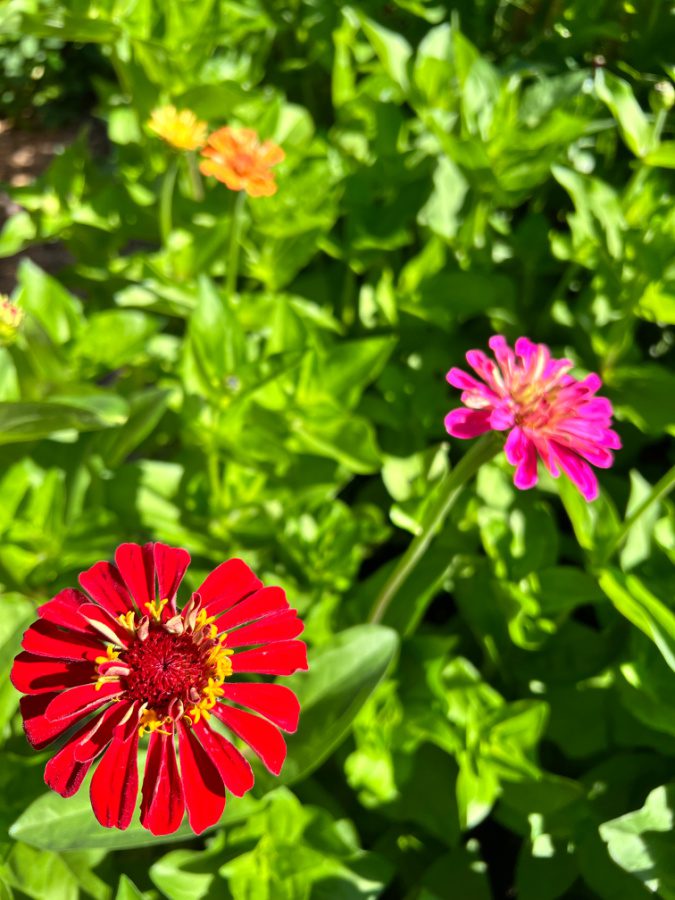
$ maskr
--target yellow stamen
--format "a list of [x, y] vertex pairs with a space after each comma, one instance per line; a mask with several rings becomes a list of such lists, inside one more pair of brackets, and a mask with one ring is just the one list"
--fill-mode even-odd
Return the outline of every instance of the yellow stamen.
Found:
[[130, 611], [124, 614], [120, 614], [117, 619], [121, 626], [132, 633], [135, 633], [136, 628], [135, 623], [135, 612]]
[[152, 733], [156, 731], [162, 734], [169, 735], [172, 733], [160, 727], [170, 721], [171, 717], [159, 717], [154, 710], [145, 708], [141, 713], [139, 724], [139, 736], [143, 737], [145, 733]]
[[145, 608], [149, 611], [150, 615], [154, 617], [156, 621], [160, 621], [162, 612], [164, 608], [169, 602], [168, 598], [157, 601], [153, 601], [145, 604]]

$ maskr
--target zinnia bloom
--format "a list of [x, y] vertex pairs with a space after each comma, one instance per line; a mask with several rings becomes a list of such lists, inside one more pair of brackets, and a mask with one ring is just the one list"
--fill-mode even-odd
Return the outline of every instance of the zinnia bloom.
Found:
[[0, 346], [13, 343], [17, 336], [20, 327], [24, 319], [25, 315], [24, 311], [11, 302], [7, 296], [0, 294]]
[[522, 337], [515, 342], [515, 354], [503, 336], [494, 336], [488, 341], [497, 362], [478, 350], [468, 351], [465, 359], [479, 378], [453, 367], [447, 375], [448, 383], [462, 391], [461, 399], [464, 406], [452, 411], [446, 416], [445, 425], [449, 435], [460, 438], [471, 438], [492, 430], [508, 432], [504, 451], [509, 462], [516, 467], [514, 482], [519, 489], [529, 489], [538, 482], [537, 461], [539, 457], [554, 478], [563, 471], [588, 501], [595, 499], [598, 493], [597, 479], [591, 467], [608, 468], [614, 463], [611, 451], [622, 447], [618, 435], [611, 429], [613, 410], [609, 399], [595, 396], [602, 383], [598, 375], [592, 373], [580, 381], [568, 373], [574, 365], [570, 359], [553, 359], [547, 346]]
[[206, 143], [208, 127], [206, 122], [198, 120], [195, 114], [189, 110], [178, 111], [173, 105], [165, 105], [152, 111], [148, 126], [153, 131], [160, 137], [177, 149], [186, 150], [196, 150]]
[[[264, 587], [242, 559], [224, 561], [210, 574], [179, 613], [175, 596], [190, 559], [188, 552], [158, 543], [141, 546], [126, 542], [116, 550], [115, 563], [98, 562], [78, 579], [85, 592], [66, 588], [38, 610], [39, 619], [26, 630], [10, 679], [22, 694], [21, 707], [27, 738], [37, 750], [66, 735], [65, 742], [45, 766], [45, 783], [65, 798], [75, 793], [95, 760], [101, 757], [91, 780], [90, 797], [97, 820], [106, 827], [127, 828], [135, 810], [139, 781], [137, 762], [138, 741], [149, 735], [141, 794], [141, 824], [156, 835], [172, 833], [179, 827], [186, 807], [191, 828], [198, 834], [218, 821], [225, 806], [226, 790], [241, 797], [255, 781], [248, 761], [229, 739], [211, 727], [213, 717], [249, 746], [273, 774], [280, 773], [287, 749], [279, 728], [291, 733], [297, 729], [299, 706], [295, 694], [284, 685], [235, 680], [241, 674], [289, 675], [307, 667], [306, 645], [295, 639], [304, 627], [279, 587]], [[176, 739], [181, 769], [177, 766]]]
[[277, 189], [271, 167], [281, 162], [285, 157], [283, 149], [271, 141], [260, 142], [257, 134], [253, 129], [241, 128], [223, 127], [210, 135], [202, 154], [204, 158], [200, 165], [201, 172], [205, 175], [212, 175], [232, 190], [237, 191], [245, 190], [251, 197], [270, 196], [276, 193]]

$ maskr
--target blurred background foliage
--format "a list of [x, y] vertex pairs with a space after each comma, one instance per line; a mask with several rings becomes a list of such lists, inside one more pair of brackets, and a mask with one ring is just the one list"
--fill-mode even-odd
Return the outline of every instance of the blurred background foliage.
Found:
[[[27, 314], [17, 341], [0, 349], [0, 721], [3, 739], [0, 898], [201, 898], [366, 898], [567, 900], [675, 897], [672, 772], [675, 759], [675, 526], [672, 504], [662, 498], [634, 517], [673, 461], [675, 288], [673, 187], [674, 7], [667, 0], [393, 1], [347, 5], [321, 0], [6, 0], [0, 9], [0, 116], [36, 136], [56, 123], [74, 125], [78, 135], [34, 182], [8, 190], [15, 205], [0, 234], [0, 258], [21, 258], [13, 298]], [[240, 554], [267, 580], [284, 586], [306, 620], [312, 672], [294, 680], [305, 711], [280, 783], [260, 779], [252, 797], [229, 801], [222, 829], [195, 841], [182, 829], [176, 850], [132, 826], [124, 835], [96, 827], [85, 792], [68, 802], [44, 793], [41, 757], [25, 745], [7, 673], [35, 606], [130, 539], [159, 539], [191, 549], [190, 588], [216, 561]], [[495, 332], [530, 336], [603, 376], [625, 446], [591, 508], [569, 486], [546, 478], [538, 490], [519, 495], [502, 460], [485, 467], [379, 627], [365, 625], [377, 591], [423, 518], [443, 474], [464, 449], [447, 443], [442, 416], [455, 403], [444, 373]], [[235, 196], [215, 182], [197, 202], [181, 161], [170, 236], [161, 240], [158, 193], [174, 153], [145, 127], [152, 108], [167, 101], [192, 110], [212, 126], [246, 125], [284, 146], [275, 197], [246, 203], [238, 294], [222, 289]], [[30, 256], [45, 244], [63, 249], [59, 271], [44, 272]]]

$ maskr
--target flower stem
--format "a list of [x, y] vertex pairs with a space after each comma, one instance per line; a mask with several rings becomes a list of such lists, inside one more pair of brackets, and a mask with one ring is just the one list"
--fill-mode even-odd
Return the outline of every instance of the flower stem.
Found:
[[479, 469], [485, 463], [492, 459], [502, 446], [502, 442], [495, 433], [489, 433], [477, 441], [458, 463], [445, 477], [439, 489], [438, 498], [427, 514], [420, 531], [410, 544], [387, 579], [374, 603], [369, 619], [373, 624], [381, 622], [393, 598], [424, 555], [439, 528], [441, 527], [466, 483]]
[[645, 512], [655, 503], [665, 498], [675, 487], [675, 465], [653, 486], [649, 494], [625, 520], [607, 550], [605, 558], [606, 563], [619, 550], [633, 527]]
[[160, 192], [159, 215], [159, 219], [160, 231], [163, 245], [166, 247], [172, 230], [172, 217], [173, 195], [178, 169], [179, 160], [176, 158], [171, 161], [165, 173]]
[[194, 151], [189, 151], [186, 155], [187, 165], [193, 199], [197, 202], [201, 202], [204, 198], [204, 193], [202, 181]]
[[242, 190], [236, 194], [233, 209], [229, 245], [226, 275], [226, 294], [228, 298], [232, 298], [236, 292], [238, 273], [238, 267], [242, 219], [242, 213], [246, 197], [246, 193]]

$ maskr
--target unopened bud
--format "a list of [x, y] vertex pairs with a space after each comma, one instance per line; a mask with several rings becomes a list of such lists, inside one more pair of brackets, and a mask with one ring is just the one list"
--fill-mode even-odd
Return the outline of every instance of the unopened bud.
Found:
[[649, 97], [650, 106], [653, 112], [658, 113], [661, 109], [670, 110], [675, 104], [675, 88], [671, 82], [663, 80], [654, 85]]
[[24, 311], [11, 302], [8, 297], [4, 295], [0, 295], [0, 346], [6, 346], [14, 342], [17, 336], [22, 323], [25, 317]]

